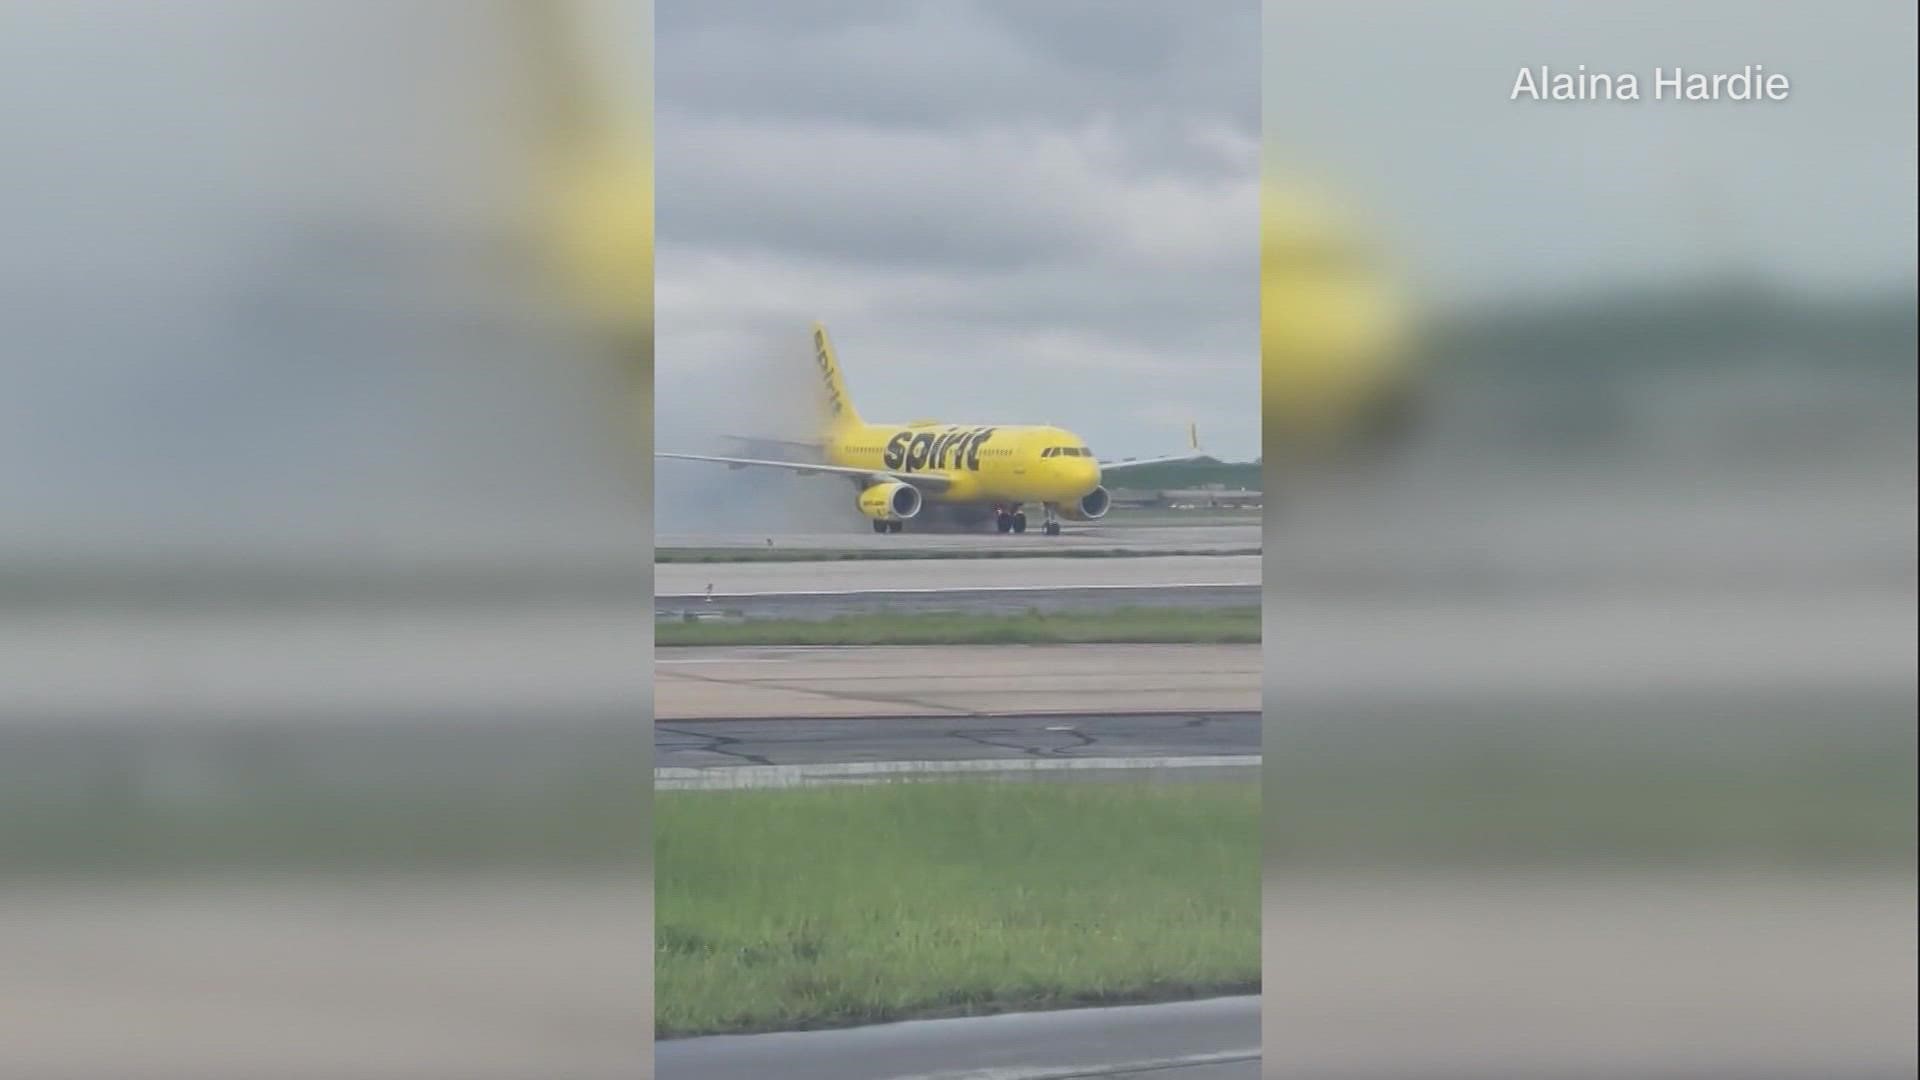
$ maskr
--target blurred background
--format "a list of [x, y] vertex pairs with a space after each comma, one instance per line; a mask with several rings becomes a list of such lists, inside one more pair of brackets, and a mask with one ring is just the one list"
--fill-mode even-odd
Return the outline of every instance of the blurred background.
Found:
[[80, 1077], [645, 1075], [650, 1031], [650, 887], [645, 875], [650, 735], [651, 5], [641, 2], [281, 3], [10, 3], [0, 8], [0, 134], [9, 162], [0, 188], [0, 677], [0, 1074]]
[[[1274, 1076], [1911, 1076], [1915, 1067], [1915, 28], [1912, 8], [1886, 4], [1554, 6], [1470, 2], [1386, 11], [1269, 3], [1265, 28], [1265, 406], [1266, 1068]], [[1729, 73], [1750, 63], [1791, 78], [1791, 100], [1776, 104], [1651, 101], [1654, 66]], [[1520, 67], [1636, 73], [1644, 101], [1510, 102]]]

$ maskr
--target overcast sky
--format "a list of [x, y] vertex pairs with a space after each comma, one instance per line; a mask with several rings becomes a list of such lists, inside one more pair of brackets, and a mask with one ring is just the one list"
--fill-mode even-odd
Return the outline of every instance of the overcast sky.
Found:
[[[1273, 159], [1329, 183], [1362, 205], [1432, 298], [1481, 300], [1615, 283], [1637, 285], [1737, 265], [1792, 284], [1841, 289], [1912, 281], [1915, 263], [1915, 10], [1913, 4], [1709, 0], [1563, 5], [1524, 0], [1465, 0], [1439, 5], [1362, 5], [1269, 3], [1265, 26], [1265, 120]], [[1653, 68], [1734, 73], [1749, 63], [1789, 76], [1792, 97], [1784, 103], [1650, 101]], [[1632, 72], [1642, 84], [1639, 102], [1510, 102], [1516, 70], [1545, 64], [1555, 71]]]
[[769, 362], [805, 366], [807, 321], [821, 317], [833, 333], [856, 405], [868, 419], [1059, 423], [1083, 434], [1102, 456], [1144, 455], [1183, 449], [1187, 419], [1198, 421], [1206, 448], [1232, 458], [1258, 454], [1258, 335], [1259, 5], [1253, 0], [1098, 2], [826, 2], [663, 0], [656, 7], [657, 342], [658, 444], [663, 448], [741, 425], [711, 418], [755, 387], [740, 376]]

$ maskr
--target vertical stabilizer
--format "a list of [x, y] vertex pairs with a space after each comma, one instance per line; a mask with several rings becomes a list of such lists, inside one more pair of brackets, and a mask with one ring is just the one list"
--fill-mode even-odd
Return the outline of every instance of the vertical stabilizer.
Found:
[[862, 424], [847, 392], [842, 371], [824, 325], [817, 322], [813, 326], [815, 360], [822, 380], [828, 428], [832, 430]]

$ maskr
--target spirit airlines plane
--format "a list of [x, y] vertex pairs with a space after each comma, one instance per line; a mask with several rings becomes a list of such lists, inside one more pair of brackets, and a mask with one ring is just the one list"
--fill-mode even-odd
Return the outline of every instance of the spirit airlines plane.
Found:
[[1060, 534], [1060, 520], [1093, 521], [1107, 514], [1111, 499], [1101, 483], [1103, 474], [1151, 464], [1191, 460], [1201, 456], [1190, 428], [1190, 453], [1175, 456], [1104, 463], [1074, 434], [1053, 426], [957, 425], [925, 420], [902, 424], [866, 423], [854, 408], [824, 325], [813, 326], [814, 354], [828, 418], [818, 443], [797, 444], [818, 455], [819, 460], [809, 461], [662, 453], [657, 457], [719, 463], [735, 468], [757, 467], [781, 469], [804, 475], [833, 475], [848, 478], [859, 491], [854, 503], [877, 533], [902, 532], [908, 520], [926, 520], [938, 512], [964, 525], [992, 518], [999, 532], [1026, 532], [1026, 506], [1037, 504], [1043, 511], [1043, 529], [1048, 536]]

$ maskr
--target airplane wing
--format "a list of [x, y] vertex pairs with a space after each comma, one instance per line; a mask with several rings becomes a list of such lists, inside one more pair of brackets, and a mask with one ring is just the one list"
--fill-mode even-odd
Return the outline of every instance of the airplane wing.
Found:
[[949, 479], [941, 475], [897, 472], [803, 462], [676, 453], [658, 452], [655, 457], [725, 464], [733, 468], [758, 467], [784, 469], [800, 475], [824, 474], [850, 477], [871, 484], [891, 481], [905, 483], [929, 493], [942, 493], [952, 484]]
[[1110, 462], [1102, 461], [1098, 465], [1103, 473], [1153, 465], [1169, 464], [1193, 461], [1208, 456], [1200, 450], [1197, 434], [1197, 425], [1189, 423], [1189, 435], [1190, 451], [1184, 454], [1144, 459], [1133, 458]]
[[720, 434], [720, 438], [745, 444], [779, 446], [816, 451], [821, 450], [822, 442], [817, 440], [811, 441], [769, 437], [765, 436], [733, 434]]
[[1138, 467], [1195, 461], [1208, 456], [1201, 452], [1196, 451], [1179, 455], [1141, 459], [1125, 459], [1117, 461], [1102, 461], [1098, 465], [1103, 473], [1113, 472]]
[[747, 435], [721, 434], [720, 438], [734, 445], [731, 449], [739, 455], [757, 459], [778, 458], [792, 460], [822, 460], [824, 445], [819, 441], [807, 441]]

